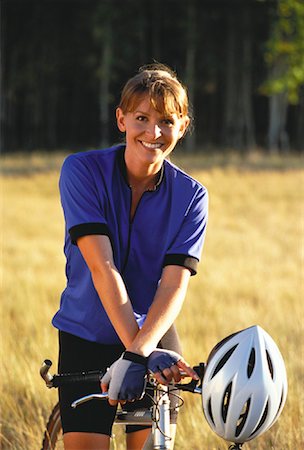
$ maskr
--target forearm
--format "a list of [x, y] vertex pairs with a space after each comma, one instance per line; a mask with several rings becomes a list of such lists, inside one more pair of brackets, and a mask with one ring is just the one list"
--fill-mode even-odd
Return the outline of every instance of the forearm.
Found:
[[107, 314], [116, 332], [126, 348], [130, 346], [138, 332], [139, 328], [134, 316], [133, 309], [121, 276], [116, 269], [112, 267], [108, 267], [107, 269], [103, 269], [103, 272], [98, 271], [92, 272], [92, 277], [95, 288], [97, 291]]
[[182, 307], [186, 293], [190, 275], [188, 270], [175, 267], [168, 270], [165, 269], [161, 282], [158, 288], [153, 302], [148, 313], [144, 324], [142, 328], [137, 334], [133, 342], [128, 348], [131, 351], [148, 356], [157, 346], [161, 339], [176, 319]]
[[128, 347], [133, 341], [139, 329], [135, 319], [132, 306], [123, 281], [114, 263], [111, 245], [108, 237], [102, 235], [81, 237], [78, 241], [78, 245], [83, 256], [91, 272], [93, 283], [105, 310], [114, 328], [125, 347]]

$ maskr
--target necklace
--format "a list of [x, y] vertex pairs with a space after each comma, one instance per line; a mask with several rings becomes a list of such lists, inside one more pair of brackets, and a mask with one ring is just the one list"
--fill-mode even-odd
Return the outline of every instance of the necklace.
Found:
[[157, 187], [159, 177], [157, 173], [153, 178], [147, 185], [148, 186], [139, 185], [141, 184], [137, 185], [129, 184], [130, 189], [134, 192], [138, 192], [155, 191]]
[[142, 191], [143, 192], [150, 192], [155, 191], [157, 187], [155, 183], [150, 185], [149, 185], [143, 189], [141, 187], [137, 187], [133, 185], [129, 185], [130, 189], [134, 192]]

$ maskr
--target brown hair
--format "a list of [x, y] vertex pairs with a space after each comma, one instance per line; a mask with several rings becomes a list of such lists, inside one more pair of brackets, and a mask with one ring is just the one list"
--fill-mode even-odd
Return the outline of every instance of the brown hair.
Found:
[[136, 75], [127, 81], [122, 91], [120, 102], [118, 106], [124, 113], [133, 112], [144, 95], [149, 95], [152, 106], [159, 112], [168, 115], [176, 113], [179, 117], [189, 119], [189, 106], [187, 90], [177, 78], [175, 73], [168, 67], [162, 64], [156, 64], [148, 65], [141, 67]]

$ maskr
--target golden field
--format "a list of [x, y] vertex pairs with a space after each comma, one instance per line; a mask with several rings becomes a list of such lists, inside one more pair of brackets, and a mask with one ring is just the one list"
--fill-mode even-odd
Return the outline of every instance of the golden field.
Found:
[[[289, 387], [287, 402], [279, 420], [267, 433], [245, 445], [244, 449], [279, 450], [299, 450], [304, 448], [303, 337], [303, 273], [304, 189], [303, 162], [299, 157], [279, 158], [253, 154], [245, 159], [235, 155], [214, 157], [202, 156], [181, 157], [178, 153], [173, 160], [208, 187], [210, 195], [210, 215], [204, 252], [197, 276], [192, 278], [186, 301], [178, 322], [186, 359], [193, 364], [206, 360], [211, 348], [226, 335], [254, 324], [259, 324], [274, 338], [282, 353], [287, 367]], [[58, 193], [58, 174], [64, 154], [43, 155], [33, 154], [28, 156], [1, 157], [2, 175], [1, 183], [2, 211], [1, 238], [2, 255], [1, 348], [1, 450], [39, 450], [46, 418], [56, 400], [56, 392], [45, 388], [39, 376], [40, 364], [45, 357], [57, 361], [57, 334], [49, 322], [57, 308], [61, 291], [64, 287], [63, 222]], [[228, 445], [212, 432], [204, 418], [199, 396], [184, 394], [185, 404], [181, 410], [178, 435], [175, 448], [179, 450], [202, 450], [227, 449]]]

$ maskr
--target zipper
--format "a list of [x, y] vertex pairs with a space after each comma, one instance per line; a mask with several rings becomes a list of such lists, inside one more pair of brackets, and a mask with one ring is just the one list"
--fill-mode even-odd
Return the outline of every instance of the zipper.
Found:
[[131, 239], [132, 227], [134, 220], [136, 216], [137, 211], [140, 204], [144, 195], [150, 191], [145, 191], [142, 195], [138, 203], [134, 212], [133, 218], [131, 219], [130, 215], [131, 217], [132, 197], [132, 192], [130, 187], [130, 196], [131, 198], [129, 212], [129, 226], [128, 235], [127, 250], [126, 255], [122, 268], [122, 274], [123, 274], [126, 268], [128, 262], [130, 250], [131, 243]]

